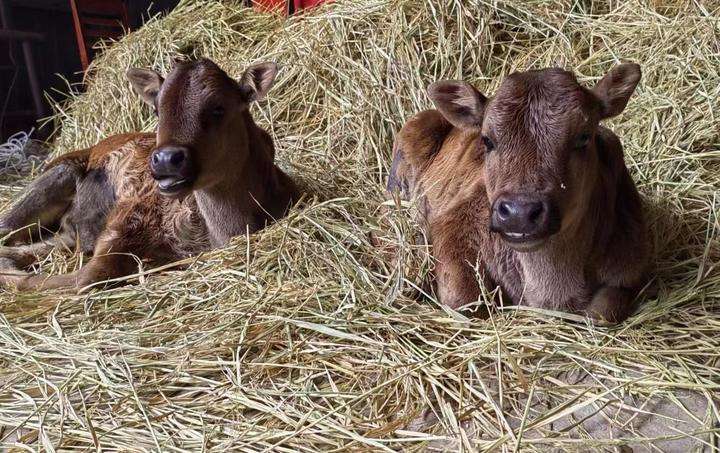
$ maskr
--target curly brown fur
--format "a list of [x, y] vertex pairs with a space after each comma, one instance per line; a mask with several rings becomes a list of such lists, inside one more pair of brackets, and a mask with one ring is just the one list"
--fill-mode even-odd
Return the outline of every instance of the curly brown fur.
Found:
[[[442, 302], [456, 308], [479, 299], [480, 289], [473, 266], [480, 262], [482, 284], [500, 287], [505, 296], [515, 303], [587, 314], [594, 318], [618, 323], [632, 313], [632, 303], [645, 278], [648, 265], [649, 248], [641, 200], [624, 162], [622, 146], [616, 135], [597, 123], [622, 112], [641, 75], [637, 65], [621, 65], [610, 72], [592, 91], [580, 86], [572, 74], [557, 68], [509, 75], [493, 98], [489, 100], [467, 83], [449, 81], [432, 84], [428, 92], [439, 110], [424, 111], [409, 120], [396, 137], [389, 190], [401, 189], [405, 198], [417, 197], [436, 260], [437, 292]], [[503, 223], [508, 213], [498, 212], [498, 204], [507, 200], [520, 206], [529, 198], [539, 213], [531, 213], [509, 227]]]
[[[0, 219], [0, 224], [6, 232], [20, 230], [12, 235], [14, 244], [28, 238], [26, 226], [33, 223], [45, 226], [60, 225], [56, 235], [64, 246], [78, 240], [81, 249], [94, 254], [88, 264], [73, 274], [52, 276], [28, 274], [21, 269], [33, 263], [32, 255], [48, 252], [56, 242], [0, 249], [0, 262], [3, 266], [2, 283], [16, 285], [20, 290], [65, 287], [82, 288], [98, 282], [122, 277], [137, 272], [139, 265], [159, 265], [175, 261], [224, 244], [233, 236], [256, 231], [284, 214], [298, 195], [295, 183], [274, 164], [274, 148], [270, 136], [255, 124], [248, 110], [248, 103], [263, 97], [272, 84], [276, 71], [274, 63], [252, 66], [238, 83], [209, 60], [178, 64], [165, 82], [156, 72], [145, 70], [132, 70], [128, 73], [135, 90], [160, 113], [157, 134], [136, 133], [113, 136], [90, 148], [69, 153], [50, 163], [45, 173], [32, 184], [27, 195]], [[170, 145], [192, 149], [193, 180], [185, 192], [168, 195], [158, 190], [158, 183], [148, 164], [153, 154]], [[208, 116], [208, 110], [217, 110], [221, 104], [224, 114]]]

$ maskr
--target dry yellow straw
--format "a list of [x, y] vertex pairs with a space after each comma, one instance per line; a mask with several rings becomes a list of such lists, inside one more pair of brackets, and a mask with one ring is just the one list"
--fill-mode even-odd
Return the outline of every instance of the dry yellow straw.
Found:
[[[720, 206], [720, 13], [717, 2], [655, 1], [577, 1], [342, 0], [286, 21], [243, 8], [240, 1], [186, 1], [169, 15], [110, 45], [91, 67], [87, 92], [57, 105], [55, 153], [71, 151], [113, 133], [154, 129], [154, 116], [132, 93], [122, 75], [129, 66], [150, 66], [166, 72], [175, 56], [208, 56], [237, 77], [250, 62], [276, 60], [282, 69], [267, 102], [252, 108], [256, 118], [275, 138], [281, 166], [304, 180], [314, 193], [286, 219], [250, 238], [238, 237], [229, 247], [200, 256], [186, 270], [144, 275], [125, 287], [78, 296], [59, 293], [0, 294], [0, 445], [52, 450], [188, 451], [239, 449], [247, 451], [369, 451], [445, 449], [498, 451], [563, 449], [580, 451], [646, 443], [664, 436], [699, 436], [718, 423], [718, 406], [706, 403], [720, 392], [720, 251], [718, 214]], [[509, 72], [558, 64], [575, 71], [588, 86], [621, 60], [640, 62], [644, 77], [626, 112], [610, 124], [626, 146], [627, 162], [649, 206], [657, 257], [657, 296], [650, 296], [639, 313], [617, 329], [597, 328], [546, 313], [515, 309], [495, 310], [489, 320], [477, 320], [441, 309], [433, 300], [413, 297], [433, 263], [415, 239], [419, 231], [406, 207], [396, 208], [384, 192], [393, 135], [410, 115], [430, 105], [423, 88], [440, 78], [467, 79], [488, 95]], [[653, 413], [657, 397], [676, 410], [664, 420], [674, 431], [656, 434], [631, 429], [611, 438], [591, 438], [584, 428], [561, 430], [602, 407], [626, 406]], [[72, 271], [82, 260], [58, 251], [40, 265], [48, 272]], [[4, 206], [21, 193], [26, 180], [0, 187]], [[706, 409], [690, 417], [682, 396], [690, 395]], [[399, 250], [403, 259], [393, 263], [375, 243]], [[570, 385], [568, 376], [585, 371], [594, 377]], [[604, 423], [617, 427], [626, 420], [609, 416]]]

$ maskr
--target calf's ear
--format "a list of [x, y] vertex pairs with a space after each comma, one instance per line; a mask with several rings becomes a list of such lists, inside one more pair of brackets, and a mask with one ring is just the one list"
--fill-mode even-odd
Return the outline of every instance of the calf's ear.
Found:
[[150, 106], [155, 107], [155, 101], [164, 80], [157, 72], [149, 69], [129, 68], [126, 73], [126, 77], [131, 83], [133, 91], [140, 96], [142, 100]]
[[265, 97], [272, 86], [275, 80], [278, 70], [277, 64], [273, 62], [266, 62], [250, 66], [242, 76], [239, 83], [247, 102], [257, 101], [261, 100]]
[[465, 82], [459, 81], [437, 81], [428, 86], [427, 93], [440, 113], [454, 126], [460, 128], [478, 128], [482, 126], [483, 114], [487, 99], [471, 85]]
[[614, 68], [601, 79], [593, 89], [593, 93], [601, 101], [601, 119], [609, 118], [620, 114], [625, 108], [641, 77], [641, 70], [639, 65], [634, 63], [625, 63]]

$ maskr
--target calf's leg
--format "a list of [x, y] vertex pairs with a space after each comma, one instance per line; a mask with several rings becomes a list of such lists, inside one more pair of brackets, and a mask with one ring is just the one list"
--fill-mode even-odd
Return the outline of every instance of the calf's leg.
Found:
[[12, 234], [5, 242], [11, 245], [30, 242], [33, 236], [33, 225], [54, 229], [58, 227], [61, 219], [73, 200], [78, 182], [82, 176], [82, 170], [75, 165], [60, 163], [46, 171], [30, 184], [24, 196], [7, 212], [0, 216], [0, 235]]
[[[467, 304], [477, 301], [481, 293], [481, 285], [487, 288], [495, 287], [487, 272], [485, 261], [476, 242], [477, 236], [467, 232], [462, 226], [470, 224], [452, 216], [443, 216], [430, 222], [430, 233], [434, 256], [436, 263], [434, 271], [436, 283], [436, 291], [441, 303], [455, 309]], [[462, 206], [457, 211], [462, 211], [470, 207]], [[476, 262], [479, 266], [479, 276], [475, 266]]]
[[35, 290], [44, 290], [64, 288], [73, 288], [79, 290], [96, 283], [129, 275], [138, 270], [136, 258], [128, 254], [111, 254], [94, 256], [87, 264], [77, 271], [71, 273], [59, 275], [35, 274], [26, 276], [17, 283], [17, 288], [22, 291]]
[[43, 289], [51, 289], [68, 287], [81, 289], [99, 282], [120, 278], [137, 272], [140, 259], [149, 259], [155, 263], [168, 262], [178, 258], [171, 252], [172, 248], [157, 233], [162, 230], [162, 219], [157, 210], [157, 206], [146, 200], [127, 200], [116, 205], [109, 216], [107, 224], [97, 241], [92, 258], [86, 265], [74, 273], [54, 276], [42, 275], [33, 275], [26, 278], [18, 284], [18, 290]]
[[69, 247], [73, 246], [74, 238], [72, 234], [62, 234], [45, 241], [26, 245], [10, 246], [0, 246], [0, 285], [16, 285], [30, 275], [25, 269], [32, 264], [47, 256], [57, 246]]
[[612, 324], [616, 324], [621, 322], [631, 315], [635, 307], [634, 300], [636, 292], [626, 288], [607, 286], [602, 286], [594, 295], [585, 311], [588, 316], [602, 323]]
[[17, 284], [18, 290], [42, 290], [62, 288], [70, 288], [81, 289], [98, 282], [109, 280], [129, 275], [137, 271], [139, 262], [132, 252], [142, 253], [143, 249], [134, 250], [133, 244], [148, 243], [141, 237], [143, 230], [130, 230], [126, 222], [126, 217], [117, 212], [98, 240], [91, 259], [87, 264], [77, 271], [68, 274], [58, 275], [37, 274], [28, 276]]
[[441, 303], [455, 309], [477, 300], [480, 294], [480, 290], [474, 270], [470, 263], [444, 253], [439, 253], [435, 252], [435, 257], [437, 261], [435, 266], [436, 286], [437, 295]]

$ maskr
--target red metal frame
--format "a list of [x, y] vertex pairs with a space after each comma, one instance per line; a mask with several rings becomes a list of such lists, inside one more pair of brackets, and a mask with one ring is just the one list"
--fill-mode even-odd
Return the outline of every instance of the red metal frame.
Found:
[[296, 11], [300, 10], [301, 9], [305, 9], [314, 7], [331, 0], [293, 0], [295, 4]]
[[[69, 0], [73, 18], [76, 38], [83, 70], [87, 69], [91, 60], [90, 49], [95, 40], [105, 38], [113, 38], [118, 36], [120, 27], [129, 28], [127, 6], [123, 0]], [[269, 12], [281, 12], [285, 14], [292, 14], [301, 10], [316, 6], [330, 0], [248, 0], [248, 4], [252, 4], [257, 9]]]
[[123, 0], [69, 0], [71, 8], [78, 47], [83, 70], [87, 69], [91, 60], [89, 49], [94, 41], [98, 39], [118, 37], [123, 32], [123, 28], [128, 30], [129, 24], [127, 6]]
[[260, 10], [270, 12], [282, 12], [286, 14], [292, 14], [301, 10], [314, 7], [331, 0], [251, 0], [253, 5]]
[[287, 0], [252, 0], [252, 5], [257, 9], [268, 12], [274, 12], [278, 11], [287, 12], [288, 10]]

